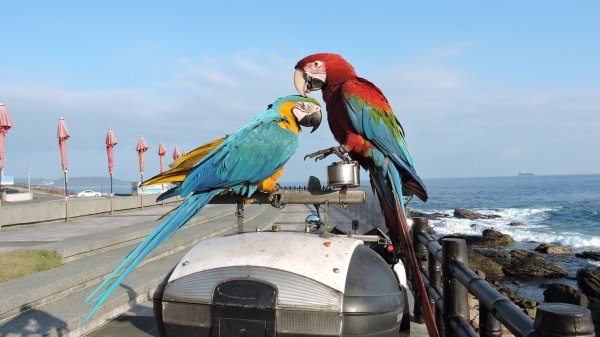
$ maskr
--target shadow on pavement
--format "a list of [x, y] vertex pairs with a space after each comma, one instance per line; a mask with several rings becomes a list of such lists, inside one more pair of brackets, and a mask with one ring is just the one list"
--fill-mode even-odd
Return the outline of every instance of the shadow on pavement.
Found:
[[20, 313], [16, 316], [9, 320], [4, 322], [0, 327], [0, 337], [18, 337], [39, 336], [56, 335], [60, 336], [67, 335], [69, 331], [66, 327], [66, 323], [60, 319], [43, 311], [35, 309], [28, 305], [25, 305], [20, 308]]

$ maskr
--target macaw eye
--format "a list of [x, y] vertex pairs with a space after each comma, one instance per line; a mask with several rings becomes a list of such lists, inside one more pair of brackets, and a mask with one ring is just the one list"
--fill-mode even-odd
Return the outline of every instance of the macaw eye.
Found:
[[321, 61], [315, 61], [314, 63], [315, 67], [319, 67], [321, 65]]

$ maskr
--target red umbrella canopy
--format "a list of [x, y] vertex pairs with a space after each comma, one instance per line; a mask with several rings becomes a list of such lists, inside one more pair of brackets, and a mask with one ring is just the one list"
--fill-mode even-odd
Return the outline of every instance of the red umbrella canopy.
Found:
[[180, 156], [180, 154], [178, 146], [176, 145], [175, 147], [172, 155], [173, 159], [174, 160], [178, 159]]
[[109, 173], [112, 174], [113, 172], [114, 167], [113, 160], [113, 150], [114, 146], [118, 143], [117, 139], [112, 129], [112, 128], [109, 127], [107, 133], [105, 142], [106, 146], [107, 153], [108, 159], [108, 165]]
[[0, 170], [2, 170], [4, 166], [4, 140], [5, 136], [9, 129], [13, 128], [13, 125], [3, 103], [0, 103]]
[[164, 158], [167, 152], [166, 148], [163, 142], [164, 141], [161, 141], [158, 149], [158, 153], [160, 160], [160, 165], [161, 173], [165, 171]]
[[63, 117], [60, 117], [59, 121], [57, 134], [61, 156], [61, 165], [64, 172], [66, 172], [68, 168], [68, 164], [66, 150], [66, 140], [70, 137], [68, 129]]
[[144, 170], [144, 154], [149, 148], [149, 147], [143, 136], [144, 135], [141, 135], [136, 146], [136, 151], [138, 152], [139, 162], [139, 169], [142, 174]]

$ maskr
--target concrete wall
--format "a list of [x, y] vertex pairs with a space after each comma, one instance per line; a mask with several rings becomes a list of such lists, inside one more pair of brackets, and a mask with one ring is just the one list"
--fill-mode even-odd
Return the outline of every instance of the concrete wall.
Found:
[[[0, 227], [5, 226], [60, 220], [64, 220], [66, 215], [70, 218], [97, 214], [110, 213], [110, 197], [104, 197], [102, 198], [69, 198], [65, 208], [65, 201], [59, 201], [39, 203], [31, 202], [19, 204], [2, 204], [0, 208]], [[117, 196], [113, 197], [113, 211], [139, 209], [143, 200], [144, 207], [162, 204], [154, 202], [158, 195], [135, 196]], [[175, 202], [175, 198], [165, 200], [165, 203]]]
[[33, 193], [27, 192], [22, 192], [20, 193], [2, 193], [2, 201], [7, 202], [13, 202], [24, 201], [33, 200]]

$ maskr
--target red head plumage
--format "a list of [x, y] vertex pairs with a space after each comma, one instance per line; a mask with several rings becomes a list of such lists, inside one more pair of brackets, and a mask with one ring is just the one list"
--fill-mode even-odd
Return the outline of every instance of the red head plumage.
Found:
[[345, 60], [342, 56], [332, 53], [317, 53], [301, 59], [294, 68], [316, 76], [320, 73], [325, 74], [327, 81], [327, 86], [336, 86], [347, 80], [356, 78], [356, 73], [352, 65]]

